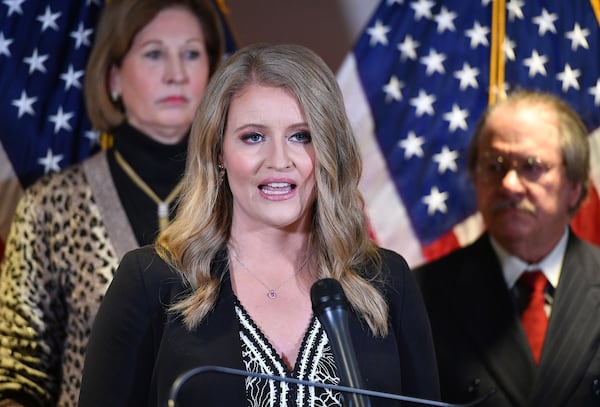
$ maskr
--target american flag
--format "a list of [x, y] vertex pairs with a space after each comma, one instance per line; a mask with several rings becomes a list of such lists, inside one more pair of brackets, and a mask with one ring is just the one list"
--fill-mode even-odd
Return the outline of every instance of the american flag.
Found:
[[[24, 190], [42, 175], [60, 170], [87, 157], [99, 148], [100, 134], [92, 128], [86, 113], [82, 93], [84, 70], [94, 37], [94, 30], [104, 4], [104, 0], [1, 0], [0, 9], [0, 117], [2, 121], [0, 133], [0, 259], [16, 205]], [[224, 27], [227, 53], [232, 53], [236, 48], [236, 40], [227, 18], [228, 10], [224, 0], [214, 0]]]
[[99, 134], [92, 129], [86, 114], [82, 92], [84, 69], [93, 39], [94, 29], [103, 5], [102, 0], [46, 0], [2, 0], [0, 6], [0, 116], [2, 120], [0, 135], [0, 257], [16, 204], [23, 190], [43, 174], [57, 171], [90, 155], [98, 146]]
[[484, 227], [476, 208], [474, 190], [466, 169], [466, 154], [474, 126], [488, 104], [507, 91], [522, 88], [538, 89], [556, 94], [568, 102], [583, 118], [590, 132], [594, 189], [573, 222], [574, 229], [590, 241], [600, 242], [600, 213], [596, 191], [600, 186], [600, 132], [594, 133], [600, 122], [600, 34], [598, 22], [600, 8], [598, 0], [565, 1], [561, 0], [382, 0], [351, 53], [347, 56], [338, 72], [338, 78], [363, 156], [364, 168], [361, 184], [373, 235], [380, 245], [393, 249], [404, 255], [413, 267], [474, 241]]

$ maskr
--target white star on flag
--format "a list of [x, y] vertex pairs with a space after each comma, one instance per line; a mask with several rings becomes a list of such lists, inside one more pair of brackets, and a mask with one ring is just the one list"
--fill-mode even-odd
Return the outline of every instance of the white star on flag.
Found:
[[577, 90], [579, 89], [579, 83], [577, 79], [581, 74], [580, 69], [572, 69], [568, 63], [565, 66], [563, 71], [557, 74], [557, 79], [562, 82], [562, 91], [564, 92], [568, 91], [570, 87], [572, 87]]
[[421, 157], [425, 156], [422, 147], [426, 140], [422, 137], [418, 137], [415, 133], [410, 131], [405, 139], [399, 141], [399, 146], [405, 149], [404, 158], [408, 159], [414, 156]]
[[0, 32], [0, 55], [4, 55], [8, 57], [12, 56], [11, 55], [9, 47], [12, 44], [13, 40], [9, 39], [4, 36], [4, 33]]
[[392, 101], [390, 100], [398, 101], [402, 100], [402, 96], [401, 89], [406, 85], [401, 81], [393, 74], [389, 81], [383, 88], [383, 89], [387, 96], [386, 100]]
[[600, 104], [600, 80], [599, 78], [596, 82], [595, 86], [589, 88], [589, 94], [593, 95], [594, 97], [594, 105], [599, 106]]
[[433, 15], [431, 10], [435, 4], [433, 1], [427, 0], [418, 0], [415, 2], [411, 3], [411, 8], [413, 8], [415, 13], [415, 19], [418, 21], [423, 18], [428, 19], [432, 19]]
[[568, 32], [565, 34], [566, 38], [570, 39], [572, 44], [571, 49], [575, 52], [578, 48], [580, 46], [586, 49], [589, 49], [589, 45], [586, 38], [590, 35], [589, 29], [582, 29], [578, 23], [575, 23], [573, 30]]
[[463, 90], [467, 89], [469, 87], [478, 88], [477, 76], [478, 76], [480, 72], [478, 68], [472, 67], [465, 61], [461, 70], [455, 72], [454, 77], [460, 80], [460, 89]]
[[57, 20], [61, 14], [60, 12], [54, 13], [53, 14], [49, 6], [47, 6], [44, 14], [37, 17], [37, 20], [43, 24], [41, 30], [43, 33], [46, 29], [50, 28], [54, 30], [59, 30], [59, 25], [58, 27]]
[[468, 111], [465, 109], [461, 109], [457, 104], [453, 104], [451, 111], [444, 114], [443, 116], [444, 120], [448, 121], [449, 123], [448, 127], [450, 132], [454, 132], [458, 129], [467, 130], [468, 126], [467, 125], [466, 119], [468, 116]]
[[420, 60], [426, 67], [426, 75], [430, 76], [435, 73], [439, 73], [441, 74], [445, 73], [445, 71], [443, 63], [446, 57], [443, 53], [438, 53], [435, 49], [431, 49], [428, 55], [421, 58]]
[[458, 152], [450, 150], [448, 146], [444, 145], [441, 152], [433, 155], [433, 161], [438, 163], [438, 173], [442, 174], [449, 170], [453, 172], [457, 172], [458, 168], [456, 162], [459, 157]]
[[68, 121], [75, 115], [71, 112], [66, 112], [68, 113], [63, 112], [62, 105], [58, 111], [55, 115], [51, 115], [48, 120], [54, 124], [54, 133], [58, 133], [62, 129], [69, 131], [73, 129], [72, 128]]
[[407, 35], [402, 42], [398, 44], [397, 48], [401, 54], [401, 60], [407, 60], [405, 59], [416, 60], [417, 56], [416, 50], [419, 46], [419, 42], [414, 40], [411, 35]]
[[442, 6], [440, 13], [434, 17], [434, 20], [437, 24], [437, 29], [438, 33], [442, 33], [447, 30], [450, 31], [457, 31], [453, 20], [457, 18], [457, 14], [448, 10], [446, 7]]
[[44, 173], [47, 174], [51, 172], [57, 172], [61, 170], [59, 163], [63, 158], [63, 154], [53, 155], [52, 149], [48, 149], [45, 157], [38, 159], [38, 163], [44, 167]]
[[430, 216], [437, 212], [446, 213], [447, 209], [446, 201], [448, 198], [448, 192], [441, 192], [435, 185], [431, 190], [429, 195], [424, 196], [422, 200], [427, 206], [427, 212]]
[[534, 49], [532, 52], [532, 55], [524, 60], [524, 65], [529, 68], [529, 77], [533, 78], [536, 74], [540, 74], [546, 77], [547, 73], [545, 66], [549, 59], [544, 55], [539, 55], [537, 50]]
[[505, 39], [503, 43], [503, 51], [506, 57], [509, 61], [515, 61], [516, 59], [515, 49], [517, 44], [508, 37], [505, 37]]
[[554, 22], [558, 20], [558, 16], [553, 13], [549, 13], [546, 8], [542, 8], [542, 14], [532, 19], [533, 23], [539, 25], [538, 34], [541, 36], [545, 35], [547, 31], [548, 32], [555, 33], [557, 32]]
[[46, 71], [44, 64], [49, 57], [48, 55], [38, 55], [38, 50], [37, 48], [33, 50], [33, 54], [29, 57], [24, 58], [24, 62], [29, 65], [29, 75], [36, 71], [40, 72], [45, 73]]
[[85, 29], [82, 23], [80, 23], [76, 31], [71, 33], [71, 37], [75, 39], [75, 48], [77, 49], [83, 46], [90, 46], [90, 40], [89, 38], [94, 31], [91, 29]]
[[509, 21], [513, 22], [516, 19], [524, 20], [524, 15], [522, 9], [525, 4], [524, 1], [520, 0], [509, 0], [506, 6], [507, 12], [508, 10]]
[[378, 20], [374, 27], [368, 29], [368, 32], [371, 36], [371, 44], [374, 45], [378, 44], [387, 45], [388, 43], [387, 34], [390, 30], [390, 28], [382, 24]]
[[65, 91], [72, 87], [81, 89], [81, 84], [79, 80], [84, 74], [84, 70], [75, 71], [73, 66], [74, 65], [70, 64], [67, 72], [60, 75], [60, 78], [65, 81]]
[[432, 116], [434, 115], [433, 103], [435, 102], [436, 98], [434, 95], [427, 94], [424, 90], [421, 89], [418, 96], [410, 100], [410, 105], [415, 107], [416, 112], [416, 116], [419, 117], [425, 114]]
[[12, 105], [17, 107], [18, 111], [17, 116], [20, 118], [25, 114], [35, 115], [35, 112], [33, 108], [33, 103], [37, 102], [37, 97], [28, 97], [24, 89], [19, 99], [12, 101]]
[[90, 145], [99, 146], [101, 143], [101, 132], [100, 132], [96, 130], [88, 130], [84, 132], [84, 137], [90, 141]]
[[3, 3], [7, 6], [8, 6], [7, 16], [9, 17], [15, 13], [19, 14], [23, 14], [23, 11], [21, 7], [25, 0], [3, 0]]
[[466, 30], [465, 34], [470, 40], [470, 48], [474, 49], [481, 45], [486, 47], [490, 45], [487, 37], [490, 32], [489, 27], [483, 26], [478, 22], [476, 21], [471, 29]]

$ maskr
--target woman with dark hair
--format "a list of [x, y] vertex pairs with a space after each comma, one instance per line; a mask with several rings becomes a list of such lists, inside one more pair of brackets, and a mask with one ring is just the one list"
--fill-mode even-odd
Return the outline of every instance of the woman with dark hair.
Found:
[[104, 8], [87, 68], [84, 88], [89, 116], [96, 129], [112, 134], [114, 142], [112, 147], [60, 173], [46, 177], [27, 190], [18, 207], [8, 240], [0, 278], [0, 399], [8, 406], [76, 406], [78, 398], [84, 355], [93, 319], [120, 260], [126, 251], [154, 241], [159, 231], [168, 224], [185, 166], [189, 129], [209, 78], [221, 61], [224, 41], [218, 15], [211, 2], [202, 0], [111, 0]]

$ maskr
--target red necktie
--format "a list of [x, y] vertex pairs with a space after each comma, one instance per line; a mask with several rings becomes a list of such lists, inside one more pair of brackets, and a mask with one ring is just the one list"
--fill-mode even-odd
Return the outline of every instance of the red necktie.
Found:
[[520, 282], [531, 290], [531, 292], [528, 305], [521, 314], [521, 319], [535, 362], [539, 363], [542, 348], [548, 321], [544, 308], [545, 305], [544, 292], [547, 282], [547, 280], [541, 271], [532, 271], [530, 272], [524, 272], [520, 278]]

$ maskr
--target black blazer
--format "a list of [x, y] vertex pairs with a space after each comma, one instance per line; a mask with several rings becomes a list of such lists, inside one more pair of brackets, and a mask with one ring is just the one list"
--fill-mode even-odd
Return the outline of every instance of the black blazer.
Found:
[[[192, 333], [182, 325], [180, 318], [164, 310], [183, 292], [182, 279], [163, 262], [149, 246], [128, 253], [123, 259], [96, 317], [87, 351], [79, 406], [166, 406], [169, 391], [172, 383], [182, 372], [199, 366], [214, 365], [243, 369], [238, 324], [233, 305], [234, 296], [224, 261], [214, 264], [214, 272], [223, 275], [223, 282], [215, 308]], [[440, 396], [431, 334], [425, 308], [414, 278], [404, 259], [395, 253], [382, 250], [384, 275], [388, 281], [383, 290], [390, 307], [390, 332], [385, 338], [375, 338], [355, 314], [351, 314], [349, 325], [365, 387], [373, 390], [436, 399]], [[213, 373], [191, 378], [181, 390], [178, 400], [181, 406], [246, 406], [244, 378]], [[372, 399], [372, 405], [397, 405], [381, 399]]]
[[559, 284], [554, 296], [554, 302], [539, 366], [535, 366], [522, 326], [503, 277], [500, 264], [486, 234], [470, 245], [416, 270], [416, 276], [422, 290], [430, 318], [436, 349], [443, 401], [462, 402], [470, 400], [492, 388], [499, 392], [482, 405], [490, 407], [551, 406], [600, 407], [600, 249], [584, 242], [570, 232]]

